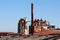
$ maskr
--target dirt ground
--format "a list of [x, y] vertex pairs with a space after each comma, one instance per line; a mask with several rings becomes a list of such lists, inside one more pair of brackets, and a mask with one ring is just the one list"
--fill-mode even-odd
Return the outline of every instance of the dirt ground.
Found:
[[[52, 36], [54, 35], [50, 35], [48, 36], [31, 36], [27, 37], [19, 36], [21, 37], [15, 36], [17, 37], [5, 36], [0, 38], [0, 40], [46, 40], [47, 39], [48, 40], [53, 40], [55, 38], [53, 37], [58, 35], [56, 35]], [[60, 40], [60, 39], [56, 39], [59, 40]], [[52, 39], [50, 39], [50, 38], [51, 38]]]

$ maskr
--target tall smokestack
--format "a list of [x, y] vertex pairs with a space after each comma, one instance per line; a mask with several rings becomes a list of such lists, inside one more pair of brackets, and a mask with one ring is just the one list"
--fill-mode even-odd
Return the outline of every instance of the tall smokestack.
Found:
[[33, 20], [33, 3], [31, 3], [31, 26], [29, 26], [29, 34], [33, 35], [34, 31]]
[[33, 35], [34, 31], [33, 20], [33, 3], [31, 3], [31, 26], [29, 26], [29, 34]]
[[33, 3], [31, 3], [31, 26], [33, 26], [33, 10], [34, 12], [33, 7]]

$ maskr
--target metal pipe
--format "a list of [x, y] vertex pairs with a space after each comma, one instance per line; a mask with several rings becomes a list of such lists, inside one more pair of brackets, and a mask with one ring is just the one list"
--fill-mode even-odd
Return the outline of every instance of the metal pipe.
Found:
[[33, 7], [33, 3], [31, 3], [31, 26], [33, 26], [33, 18], [34, 20], [33, 15], [33, 10], [34, 12]]

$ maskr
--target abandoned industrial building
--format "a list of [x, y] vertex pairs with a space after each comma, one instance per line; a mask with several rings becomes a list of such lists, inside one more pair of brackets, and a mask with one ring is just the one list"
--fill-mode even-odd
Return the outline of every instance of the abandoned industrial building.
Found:
[[[60, 35], [60, 30], [57, 30], [55, 27], [55, 25], [50, 25], [49, 21], [41, 19], [35, 19], [34, 16], [34, 8], [33, 10], [34, 6], [32, 2], [31, 5], [31, 21], [28, 21], [32, 23], [29, 25], [29, 30], [26, 29], [28, 29], [27, 26], [28, 28], [27, 24], [28, 20], [27, 22], [27, 18], [20, 18], [20, 20], [18, 22], [18, 29], [17, 33], [11, 32], [0, 32], [0, 37], [3, 36], [1, 37], [8, 36], [12, 36], [10, 37], [18, 36], [19, 37], [24, 36], [25, 37], [26, 36], [30, 36], [28, 37], [33, 36], [40, 36], [38, 37], [45, 36], [50, 36], [51, 35], [55, 37], [57, 35], [59, 37], [58, 35]], [[32, 40], [39, 40], [37, 39], [33, 39], [29, 38]], [[24, 40], [24, 38], [21, 39], [21, 38], [18, 40]], [[26, 40], [28, 40], [27, 38]], [[7, 40], [7, 39], [6, 38], [6, 40]], [[42, 40], [43, 40], [43, 39], [42, 38]]]

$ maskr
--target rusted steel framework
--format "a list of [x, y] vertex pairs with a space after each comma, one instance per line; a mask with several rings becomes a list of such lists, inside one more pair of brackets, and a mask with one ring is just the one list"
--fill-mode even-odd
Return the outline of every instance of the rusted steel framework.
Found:
[[26, 26], [26, 23], [24, 19], [20, 19], [18, 23], [18, 33], [22, 32], [21, 31], [21, 28], [22, 26], [25, 30]]
[[[55, 34], [60, 34], [60, 30], [56, 30], [55, 27], [56, 26], [50, 25], [50, 23], [48, 21], [40, 19], [41, 20], [37, 19], [34, 20], [34, 15], [33, 10], [34, 12], [33, 7], [34, 9], [33, 4], [32, 2], [31, 4], [31, 25], [29, 27], [29, 34], [35, 35], [34, 34], [40, 35], [44, 35]], [[45, 34], [45, 32], [46, 32], [46, 33]]]

